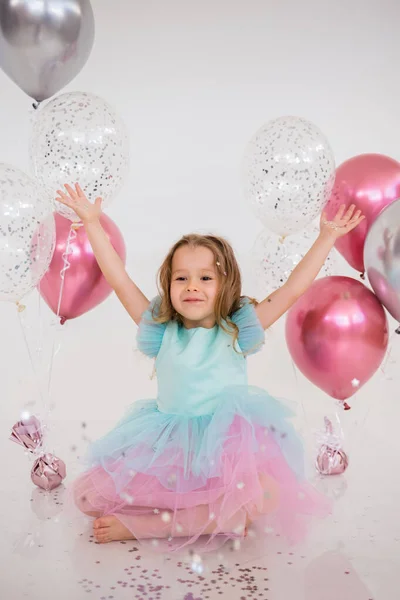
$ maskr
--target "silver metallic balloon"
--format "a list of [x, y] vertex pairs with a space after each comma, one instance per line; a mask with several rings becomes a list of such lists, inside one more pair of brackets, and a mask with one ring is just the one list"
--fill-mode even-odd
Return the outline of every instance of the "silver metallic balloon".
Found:
[[23, 91], [39, 102], [52, 96], [70, 82], [80, 71], [87, 61], [93, 45], [94, 37], [94, 18], [90, 0], [0, 0], [0, 65], [3, 70]]
[[364, 249], [364, 261], [367, 275], [374, 292], [385, 307], [394, 318], [400, 322], [400, 200], [396, 200], [381, 212], [372, 225], [366, 239]]

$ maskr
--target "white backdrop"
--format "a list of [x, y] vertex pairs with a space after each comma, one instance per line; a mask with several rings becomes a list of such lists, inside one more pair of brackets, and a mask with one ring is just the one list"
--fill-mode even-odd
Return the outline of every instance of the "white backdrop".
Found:
[[[128, 271], [147, 295], [154, 296], [156, 270], [173, 241], [186, 232], [208, 230], [226, 236], [235, 247], [243, 269], [244, 293], [254, 294], [256, 290], [249, 266], [252, 244], [262, 228], [246, 205], [241, 192], [240, 167], [245, 145], [254, 132], [270, 118], [286, 114], [304, 116], [319, 126], [331, 142], [338, 163], [361, 152], [380, 152], [400, 159], [399, 81], [398, 74], [400, 4], [392, 0], [339, 0], [335, 2], [282, 0], [204, 0], [200, 3], [186, 0], [94, 0], [97, 39], [88, 64], [67, 89], [87, 91], [100, 95], [115, 107], [127, 124], [132, 148], [130, 178], [108, 213], [120, 227], [128, 248]], [[134, 351], [135, 326], [113, 296], [94, 311], [62, 327], [52, 378], [55, 451], [61, 456], [63, 449], [57, 447], [57, 432], [70, 428], [69, 444], [79, 443], [81, 431], [75, 422], [87, 422], [86, 432], [89, 438], [109, 429], [130, 401], [155, 394], [155, 381], [150, 381], [151, 365]], [[325, 395], [295, 372], [285, 346], [281, 321], [268, 335], [266, 349], [249, 363], [251, 381], [293, 401], [305, 432], [322, 424], [322, 416], [331, 407]], [[32, 371], [15, 305], [0, 304], [0, 378], [1, 384], [0, 435], [4, 437], [29, 398], [39, 405]], [[349, 414], [343, 415], [347, 432], [360, 438], [366, 430], [390, 453], [396, 438], [396, 387], [393, 378], [400, 346], [394, 338], [392, 359], [358, 395]], [[0, 160], [28, 170], [28, 137], [32, 112], [30, 99], [0, 72], [1, 96], [0, 125]], [[44, 324], [44, 346], [47, 353], [51, 339], [48, 307], [38, 305], [36, 293], [27, 299], [25, 318], [34, 358], [39, 353], [36, 332], [40, 318]], [[341, 272], [356, 275], [340, 261]], [[353, 452], [357, 452], [355, 441], [350, 439]]]

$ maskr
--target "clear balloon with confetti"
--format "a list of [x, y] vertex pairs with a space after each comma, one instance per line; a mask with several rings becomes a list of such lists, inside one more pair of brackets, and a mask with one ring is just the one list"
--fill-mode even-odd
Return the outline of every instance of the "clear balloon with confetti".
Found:
[[[110, 105], [101, 98], [87, 92], [70, 92], [56, 97], [44, 107], [39, 109], [37, 117], [33, 125], [30, 140], [30, 159], [32, 171], [54, 198], [58, 189], [63, 188], [65, 183], [78, 182], [85, 191], [89, 199], [93, 201], [100, 195], [103, 199], [103, 207], [107, 207], [120, 190], [128, 173], [129, 159], [129, 146], [126, 128], [122, 120]], [[79, 220], [75, 213], [66, 206], [56, 203], [58, 213], [72, 221]]]
[[[257, 292], [262, 296], [266, 296], [283, 285], [287, 280], [293, 270], [306, 254], [319, 235], [319, 230], [317, 226], [311, 226], [297, 234], [282, 238], [267, 230], [263, 230], [257, 238], [252, 250], [252, 264], [257, 286]], [[336, 251], [332, 250], [320, 272], [319, 277], [324, 277], [336, 274], [337, 266], [337, 258]]]
[[5, 164], [0, 164], [0, 299], [12, 302], [18, 302], [28, 293], [35, 288], [48, 268], [54, 251], [55, 241], [55, 226], [53, 214], [54, 206], [39, 184], [32, 178], [13, 166]]
[[320, 212], [329, 198], [334, 183], [335, 164], [332, 150], [323, 133], [312, 123], [302, 118], [291, 116], [286, 116], [272, 120], [257, 131], [250, 141], [246, 149], [243, 163], [244, 189], [245, 195], [256, 215], [266, 227], [280, 235], [289, 235], [301, 230], [310, 224]]

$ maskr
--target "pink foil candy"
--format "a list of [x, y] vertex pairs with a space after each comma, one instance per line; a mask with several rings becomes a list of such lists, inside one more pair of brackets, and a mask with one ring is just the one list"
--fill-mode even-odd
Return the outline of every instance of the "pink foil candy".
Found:
[[66, 476], [66, 467], [64, 462], [60, 459], [49, 453], [47, 453], [35, 461], [31, 471], [31, 479], [34, 484], [43, 489], [47, 490], [51, 490], [59, 486], [60, 484]]
[[320, 447], [316, 460], [316, 468], [319, 473], [323, 475], [335, 475], [342, 474], [347, 469], [349, 461], [347, 455], [342, 448], [339, 447], [338, 439], [334, 435], [331, 421], [325, 417], [325, 423], [326, 433], [325, 431], [326, 440]]
[[322, 446], [316, 460], [316, 467], [319, 473], [323, 475], [336, 475], [341, 474], [348, 468], [348, 458], [345, 452], [340, 449], [338, 450], [332, 447], [326, 446]]
[[27, 449], [31, 452], [33, 452], [42, 446], [43, 435], [42, 432], [42, 427], [40, 421], [33, 415], [27, 418], [17, 422], [12, 428], [12, 431], [10, 437], [11, 440]]
[[25, 448], [33, 454], [37, 455], [39, 450], [39, 455], [34, 464], [31, 471], [31, 479], [34, 484], [43, 489], [47, 490], [51, 490], [58, 486], [66, 476], [66, 467], [64, 462], [60, 459], [49, 453], [45, 453], [41, 450], [43, 442], [43, 428], [38, 418], [32, 415], [17, 422], [12, 428], [10, 439]]

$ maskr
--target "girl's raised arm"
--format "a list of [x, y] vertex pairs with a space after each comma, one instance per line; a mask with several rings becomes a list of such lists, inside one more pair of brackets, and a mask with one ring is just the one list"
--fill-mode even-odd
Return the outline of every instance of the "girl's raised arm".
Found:
[[342, 204], [333, 221], [328, 222], [323, 214], [321, 221], [321, 230], [318, 238], [308, 252], [295, 268], [285, 284], [257, 305], [256, 310], [259, 319], [264, 329], [268, 328], [290, 309], [296, 301], [313, 283], [335, 243], [336, 239], [350, 232], [364, 219], [360, 211], [355, 211], [355, 206], [351, 205], [348, 210]]
[[58, 196], [56, 200], [72, 209], [80, 218], [84, 226], [98, 264], [108, 284], [113, 288], [119, 299], [135, 323], [139, 324], [142, 315], [151, 303], [131, 279], [127, 273], [123, 262], [113, 247], [100, 222], [101, 208], [101, 198], [97, 198], [94, 203], [89, 202], [79, 185], [72, 186], [65, 184], [66, 192], [57, 189]]

